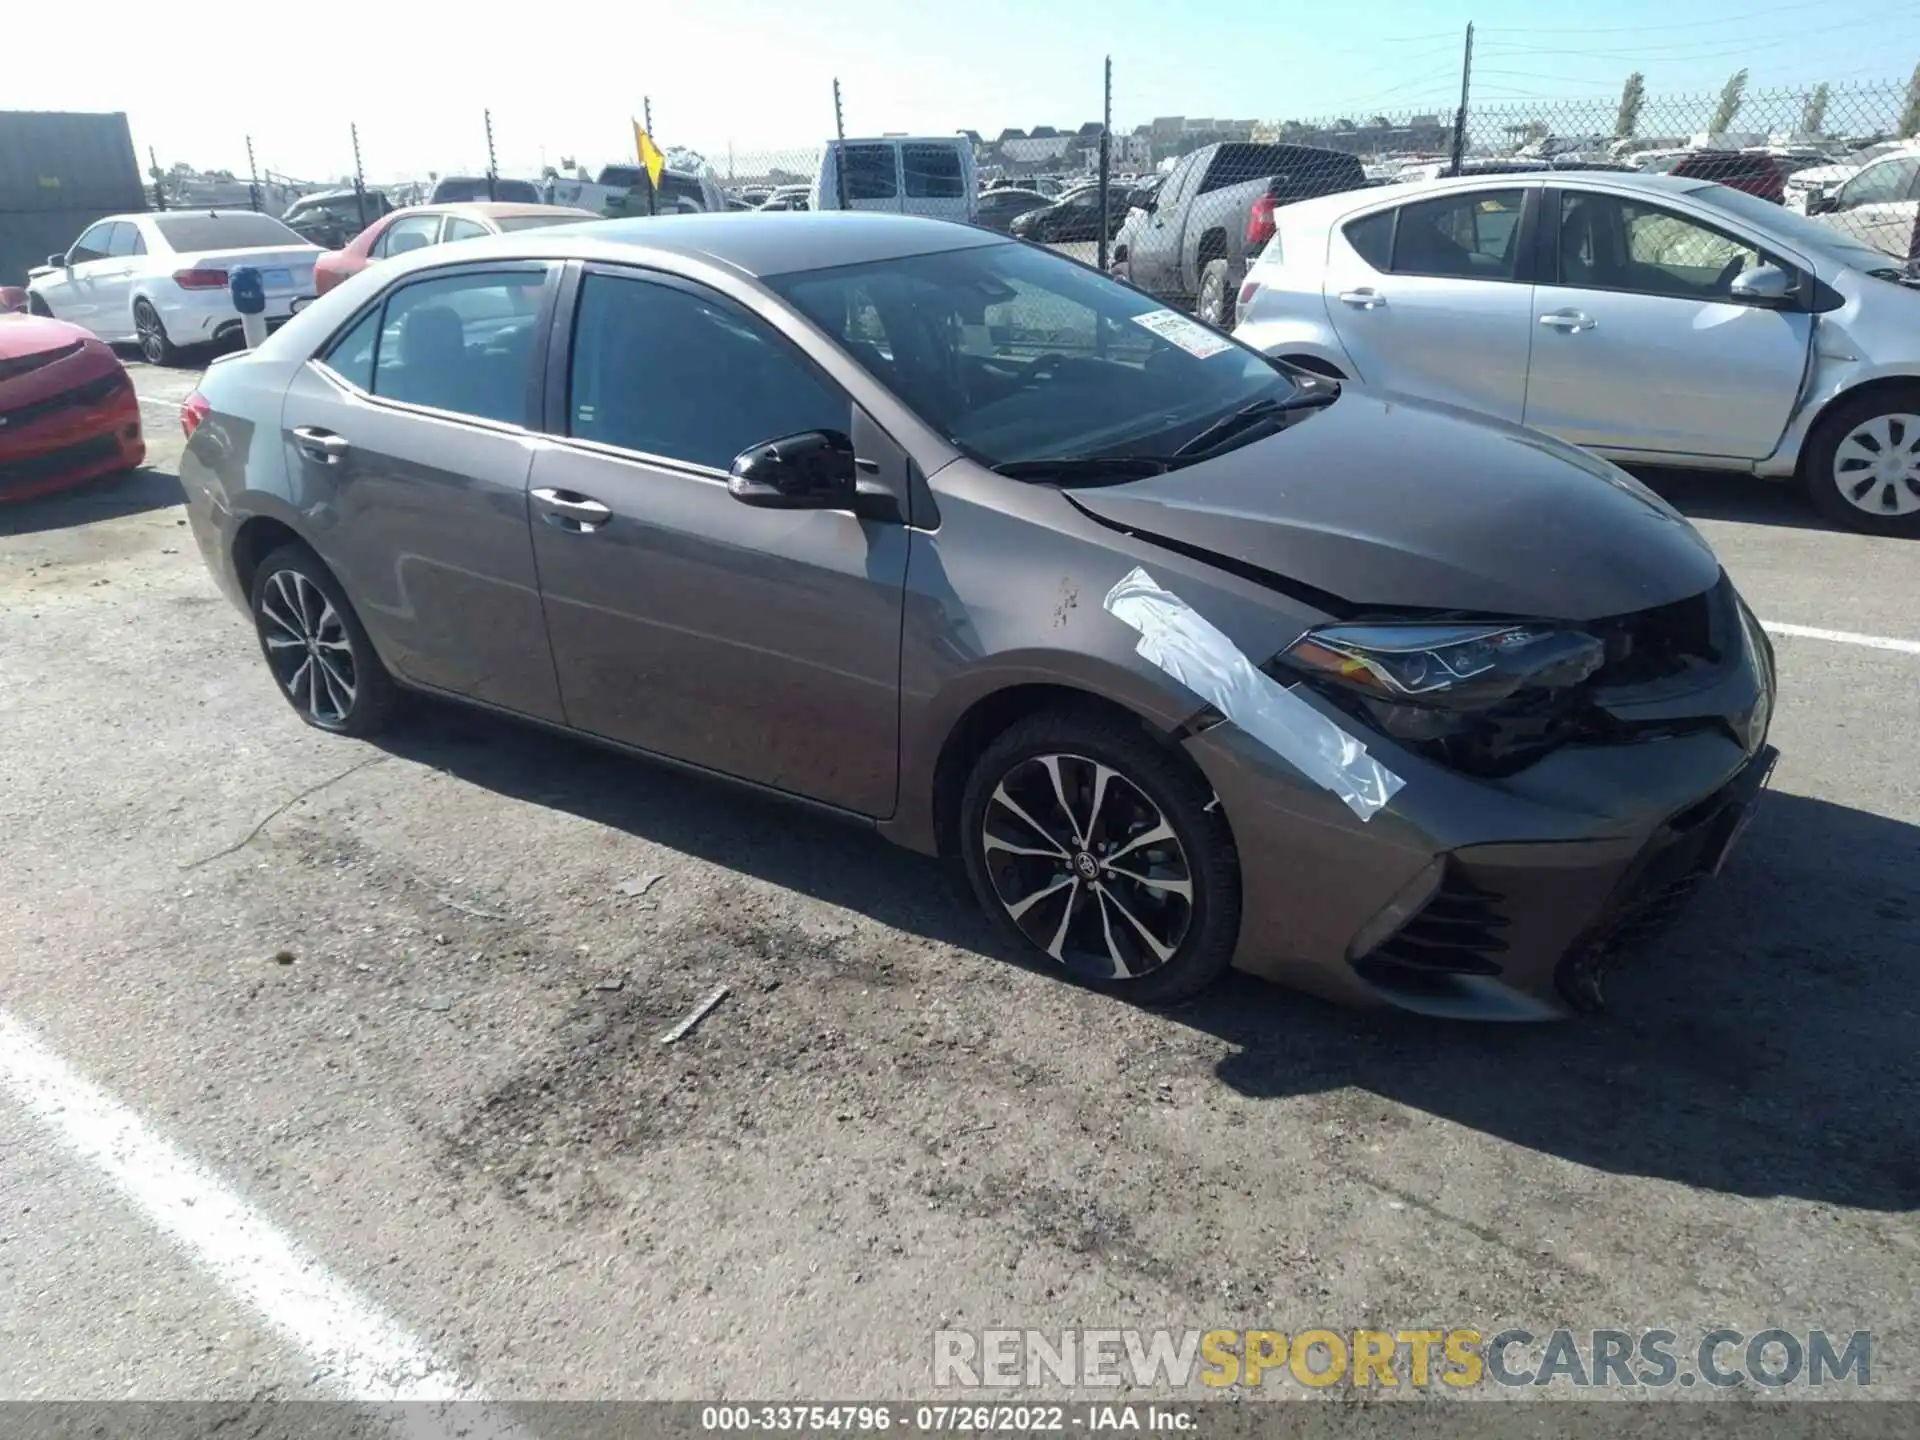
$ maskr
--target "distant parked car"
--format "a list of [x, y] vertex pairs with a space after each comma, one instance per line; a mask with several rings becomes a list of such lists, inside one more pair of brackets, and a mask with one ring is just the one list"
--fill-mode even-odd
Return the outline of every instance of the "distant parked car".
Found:
[[1857, 240], [1895, 258], [1920, 262], [1920, 145], [1889, 154], [1868, 164], [1829, 193], [1811, 201], [1811, 213]]
[[1218, 328], [1230, 329], [1234, 321], [1235, 297], [1247, 270], [1271, 235], [1274, 209], [1306, 198], [1364, 188], [1366, 181], [1361, 162], [1353, 154], [1298, 145], [1221, 142], [1197, 150], [1178, 163], [1155, 195], [1144, 197], [1148, 218], [1131, 228], [1126, 246], [1115, 245], [1115, 273], [1138, 288], [1195, 313]]
[[1812, 202], [1832, 194], [1866, 166], [1884, 157], [1920, 148], [1920, 141], [1908, 139], [1892, 139], [1863, 147], [1836, 161], [1804, 167], [1789, 174], [1784, 182], [1785, 204], [1803, 213], [1812, 213]]
[[1832, 521], [1871, 533], [1920, 537], [1920, 288], [1908, 271], [1841, 231], [1734, 188], [1671, 176], [1573, 172], [1436, 182], [1305, 202], [1279, 212], [1280, 229], [1244, 286], [1238, 339], [1306, 368], [1524, 423], [1623, 463], [1688, 465], [1798, 479], [1815, 507]]
[[[1041, 243], [1055, 244], [1096, 242], [1100, 237], [1101, 190], [1096, 184], [1070, 193], [1057, 202], [1019, 217], [1010, 228], [1017, 237]], [[1125, 186], [1108, 186], [1107, 224], [1109, 241], [1119, 234], [1129, 212], [1129, 192]]]
[[990, 190], [980, 195], [975, 224], [1007, 234], [1016, 220], [1050, 206], [1053, 202], [1044, 195], [1034, 190], [1008, 187]]
[[30, 304], [35, 313], [71, 320], [107, 342], [137, 342], [145, 359], [153, 365], [174, 364], [180, 347], [223, 340], [239, 332], [241, 322], [228, 291], [228, 270], [243, 265], [259, 269], [266, 294], [268, 328], [275, 328], [290, 316], [295, 298], [313, 295], [313, 267], [321, 251], [276, 218], [246, 210], [143, 213], [109, 217], [87, 228], [64, 255], [55, 255], [29, 275]]
[[315, 294], [324, 294], [374, 262], [437, 244], [603, 218], [590, 211], [556, 206], [481, 203], [403, 208], [369, 227], [344, 249], [321, 255], [314, 264]]
[[973, 148], [965, 136], [837, 140], [828, 143], [807, 199], [812, 210], [874, 210], [968, 223], [975, 219], [979, 197]]
[[1762, 152], [1714, 150], [1694, 150], [1679, 160], [1665, 172], [1673, 177], [1706, 180], [1748, 193], [1777, 204], [1784, 203], [1784, 170], [1774, 158]]
[[806, 211], [809, 207], [808, 200], [811, 186], [779, 186], [756, 208], [761, 212]]
[[489, 180], [484, 176], [443, 176], [435, 182], [427, 198], [429, 204], [441, 204], [490, 201], [533, 205], [543, 203], [543, 197], [538, 186], [529, 181], [494, 177], [489, 194]]
[[145, 457], [139, 402], [123, 365], [107, 344], [77, 325], [44, 317], [9, 313], [0, 316], [0, 500], [15, 500], [59, 490], [140, 465]]
[[310, 242], [330, 250], [341, 249], [370, 224], [396, 208], [383, 191], [376, 189], [339, 189], [304, 196], [294, 202], [282, 215], [283, 222]]

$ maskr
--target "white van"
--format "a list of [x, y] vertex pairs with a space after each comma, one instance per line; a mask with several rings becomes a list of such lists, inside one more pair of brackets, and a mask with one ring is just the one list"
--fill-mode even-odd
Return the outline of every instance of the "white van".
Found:
[[892, 137], [835, 141], [828, 143], [808, 198], [813, 211], [843, 209], [840, 199], [843, 178], [846, 209], [884, 211], [970, 223], [977, 217], [978, 190], [975, 160], [970, 140], [964, 136], [920, 138]]

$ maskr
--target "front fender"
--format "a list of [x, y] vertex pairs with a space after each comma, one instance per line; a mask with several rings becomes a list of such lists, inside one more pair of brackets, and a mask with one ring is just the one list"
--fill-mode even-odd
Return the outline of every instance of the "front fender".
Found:
[[1897, 380], [1920, 385], [1920, 360], [1878, 361], [1862, 357], [1839, 336], [1824, 336], [1824, 330], [1816, 335], [1816, 355], [1803, 395], [1774, 453], [1754, 466], [1758, 475], [1787, 478], [1795, 474], [1807, 442], [1823, 415], [1867, 384]]

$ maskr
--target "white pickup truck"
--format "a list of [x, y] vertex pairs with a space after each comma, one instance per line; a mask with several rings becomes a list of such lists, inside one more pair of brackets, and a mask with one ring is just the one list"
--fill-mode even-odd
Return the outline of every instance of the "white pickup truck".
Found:
[[716, 183], [706, 174], [672, 168], [663, 170], [654, 209], [648, 209], [649, 176], [638, 163], [603, 166], [595, 182], [564, 178], [551, 171], [542, 183], [543, 197], [548, 204], [591, 210], [609, 216], [717, 212], [728, 208]]

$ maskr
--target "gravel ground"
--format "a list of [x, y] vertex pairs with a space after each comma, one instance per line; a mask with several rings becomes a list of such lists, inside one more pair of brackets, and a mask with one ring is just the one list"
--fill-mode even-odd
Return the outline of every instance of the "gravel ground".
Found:
[[[1345, 1012], [1242, 978], [1171, 1014], [1132, 1010], [1004, 958], [941, 867], [803, 814], [477, 715], [429, 705], [376, 745], [307, 730], [276, 696], [244, 620], [217, 597], [178, 515], [176, 400], [193, 374], [141, 369], [153, 458], [137, 477], [0, 514], [0, 812], [9, 862], [0, 883], [0, 1005], [495, 1395], [522, 1399], [925, 1396], [935, 1327], [1529, 1327], [1872, 1329], [1874, 1392], [1915, 1397], [1920, 980], [1920, 656], [1782, 637], [1775, 789], [1726, 874], [1593, 1022], [1503, 1030]], [[325, 1393], [326, 1377], [0, 1096], [0, 1398], [278, 1398]], [[1920, 571], [1914, 546], [1822, 531], [1791, 497], [1728, 479], [1670, 479], [1765, 619], [1920, 640]], [[656, 1038], [720, 984], [728, 996], [678, 1044]]]

